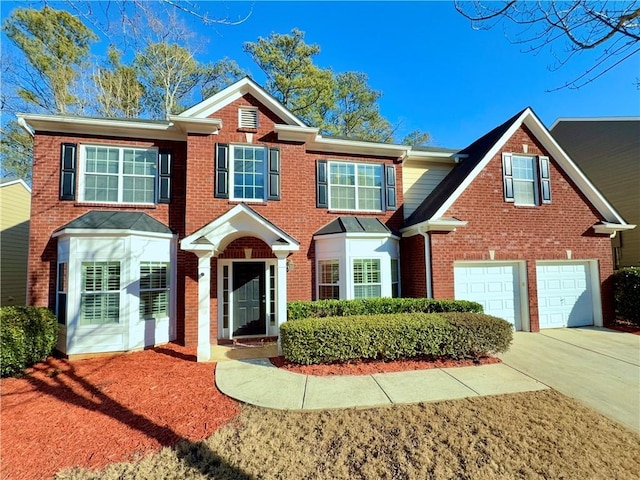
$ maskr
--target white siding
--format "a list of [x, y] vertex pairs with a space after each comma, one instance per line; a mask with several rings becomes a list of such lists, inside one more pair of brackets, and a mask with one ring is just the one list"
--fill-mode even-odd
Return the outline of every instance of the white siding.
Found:
[[453, 164], [438, 162], [408, 160], [403, 164], [404, 212], [405, 220], [415, 210], [453, 168]]

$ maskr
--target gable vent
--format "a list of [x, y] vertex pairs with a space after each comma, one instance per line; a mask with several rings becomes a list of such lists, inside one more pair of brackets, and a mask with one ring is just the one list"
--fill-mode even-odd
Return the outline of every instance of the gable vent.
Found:
[[253, 129], [257, 129], [258, 125], [258, 109], [251, 107], [240, 107], [239, 110], [239, 127], [242, 128]]

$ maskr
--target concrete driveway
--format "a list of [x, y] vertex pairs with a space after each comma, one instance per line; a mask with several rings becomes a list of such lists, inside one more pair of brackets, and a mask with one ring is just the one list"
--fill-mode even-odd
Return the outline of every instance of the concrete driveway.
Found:
[[640, 433], [640, 336], [594, 327], [543, 330], [539, 333], [515, 332], [513, 342], [510, 351], [500, 356], [505, 364], [528, 375], [568, 396], [577, 400], [635, 431]]

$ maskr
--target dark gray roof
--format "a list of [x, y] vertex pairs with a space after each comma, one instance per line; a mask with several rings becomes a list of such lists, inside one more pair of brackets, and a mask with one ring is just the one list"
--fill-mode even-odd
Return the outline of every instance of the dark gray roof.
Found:
[[459, 154], [467, 156], [461, 163], [457, 164], [416, 209], [405, 222], [405, 226], [409, 226], [417, 224], [430, 219], [443, 204], [454, 192], [457, 188], [463, 182], [497, 142], [521, 115], [527, 109], [525, 108], [512, 117], [504, 123], [489, 132], [459, 152]]
[[103, 211], [92, 211], [83, 215], [61, 227], [57, 231], [68, 229], [104, 229], [127, 230], [157, 233], [173, 233], [167, 226], [143, 212], [125, 212]]
[[337, 218], [317, 231], [314, 235], [326, 235], [340, 233], [391, 233], [391, 230], [379, 220], [377, 218], [348, 216], [343, 216]]

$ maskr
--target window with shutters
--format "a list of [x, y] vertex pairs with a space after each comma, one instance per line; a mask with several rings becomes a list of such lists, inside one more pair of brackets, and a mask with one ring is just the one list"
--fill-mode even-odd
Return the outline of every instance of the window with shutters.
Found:
[[215, 176], [214, 197], [219, 198], [225, 198], [238, 201], [255, 201], [280, 200], [280, 148], [251, 145], [234, 145], [218, 143], [215, 149]]
[[340, 210], [367, 211], [383, 211], [383, 166], [379, 164], [336, 162], [329, 162], [328, 186], [329, 190], [329, 209]]
[[511, 202], [516, 205], [529, 206], [551, 203], [550, 163], [548, 157], [505, 153], [502, 155], [503, 167], [504, 198], [506, 202]]
[[83, 262], [81, 268], [82, 275], [81, 284], [81, 292], [80, 325], [98, 325], [119, 323], [120, 299], [120, 262]]
[[169, 263], [157, 262], [140, 262], [140, 319], [143, 320], [163, 318], [169, 316]]
[[158, 150], [154, 148], [141, 148], [83, 145], [80, 151], [80, 157], [81, 169], [79, 179], [79, 189], [80, 201], [88, 202], [113, 203], [153, 204], [158, 201], [156, 192], [158, 183]]
[[240, 107], [238, 116], [239, 118], [239, 128], [244, 129], [249, 129], [254, 130], [258, 128], [258, 109], [255, 107]]

